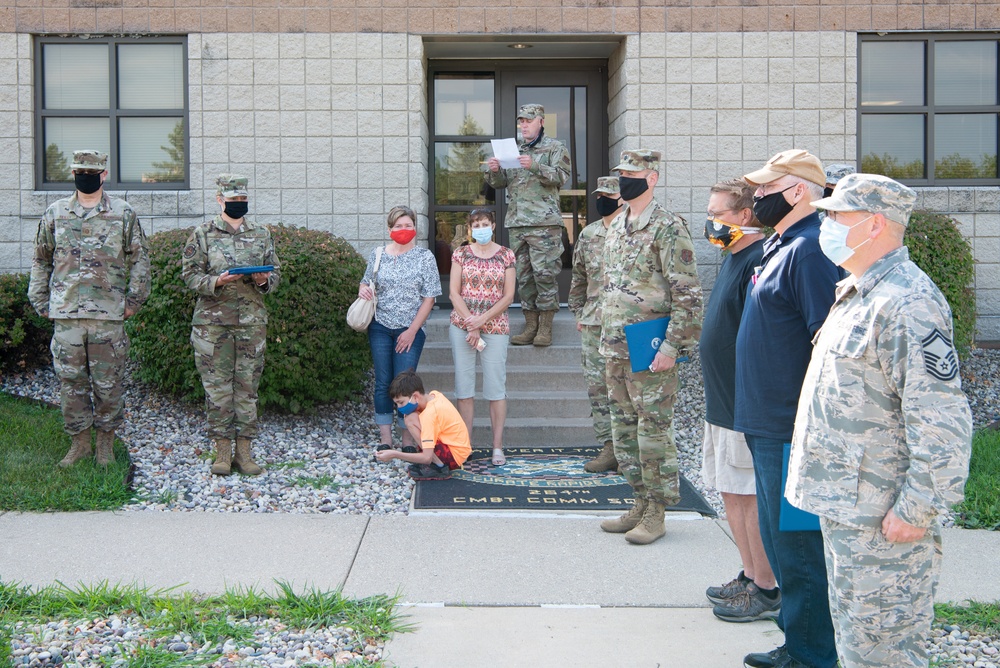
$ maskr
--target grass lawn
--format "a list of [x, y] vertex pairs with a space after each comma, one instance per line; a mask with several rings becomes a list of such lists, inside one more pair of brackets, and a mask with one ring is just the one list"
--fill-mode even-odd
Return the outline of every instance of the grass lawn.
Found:
[[957, 514], [956, 523], [963, 528], [978, 529], [1000, 530], [1000, 431], [984, 429], [974, 434], [969, 476], [965, 489], [965, 500], [955, 508]]
[[[37, 644], [33, 625], [69, 620], [84, 625], [116, 615], [143, 629], [137, 636], [116, 641], [120, 656], [128, 660], [127, 666], [176, 668], [203, 665], [222, 659], [223, 644], [231, 640], [238, 647], [260, 647], [261, 641], [254, 633], [269, 620], [277, 620], [290, 629], [312, 629], [340, 627], [348, 632], [356, 650], [370, 644], [383, 644], [393, 633], [410, 631], [411, 627], [401, 619], [396, 607], [397, 598], [382, 595], [361, 599], [346, 599], [340, 593], [314, 590], [296, 593], [288, 583], [277, 582], [278, 593], [274, 596], [253, 588], [230, 589], [220, 596], [201, 596], [164, 590], [153, 591], [139, 587], [103, 584], [73, 588], [60, 584], [37, 590], [0, 581], [0, 661], [9, 665], [12, 639], [18, 634]], [[348, 665], [385, 667], [385, 662], [356, 659]], [[183, 651], [173, 651], [168, 647], [182, 636], [189, 648]], [[78, 636], [82, 644], [88, 643], [87, 632]]]
[[0, 511], [73, 511], [118, 509], [134, 495], [125, 485], [128, 468], [127, 452], [120, 441], [115, 444], [115, 462], [105, 470], [97, 466], [92, 457], [65, 470], [56, 466], [70, 448], [70, 437], [63, 432], [60, 411], [36, 402], [0, 393]]

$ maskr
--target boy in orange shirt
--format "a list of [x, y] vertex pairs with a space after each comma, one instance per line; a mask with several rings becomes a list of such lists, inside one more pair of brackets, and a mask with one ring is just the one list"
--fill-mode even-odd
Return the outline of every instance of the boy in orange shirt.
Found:
[[470, 437], [464, 421], [452, 403], [441, 392], [433, 391], [426, 393], [421, 379], [412, 369], [396, 375], [389, 387], [389, 394], [400, 412], [404, 417], [404, 424], [415, 440], [421, 444], [421, 451], [413, 453], [389, 449], [375, 452], [378, 461], [387, 462], [397, 458], [411, 463], [406, 472], [415, 480], [436, 480], [450, 478], [451, 471], [461, 467], [471, 453]]

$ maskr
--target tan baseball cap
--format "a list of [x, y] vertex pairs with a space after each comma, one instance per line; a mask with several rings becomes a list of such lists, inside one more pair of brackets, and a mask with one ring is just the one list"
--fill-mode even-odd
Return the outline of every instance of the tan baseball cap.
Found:
[[760, 169], [745, 175], [744, 179], [752, 185], [760, 185], [769, 183], [787, 175], [793, 175], [824, 187], [826, 183], [826, 174], [820, 159], [804, 150], [796, 149], [791, 149], [779, 153], [774, 156]]

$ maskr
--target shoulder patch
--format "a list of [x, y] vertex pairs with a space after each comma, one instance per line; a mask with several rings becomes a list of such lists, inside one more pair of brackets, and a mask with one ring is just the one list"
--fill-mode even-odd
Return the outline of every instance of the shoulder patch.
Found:
[[190, 259], [194, 257], [197, 251], [195, 244], [189, 244], [184, 247], [183, 255], [185, 259]]
[[690, 264], [693, 260], [693, 251], [690, 249], [683, 249], [681, 252], [681, 260], [686, 264]]
[[932, 376], [943, 381], [949, 381], [954, 379], [958, 372], [958, 366], [956, 353], [952, 341], [942, 333], [939, 329], [935, 328], [930, 334], [921, 341], [925, 369]]

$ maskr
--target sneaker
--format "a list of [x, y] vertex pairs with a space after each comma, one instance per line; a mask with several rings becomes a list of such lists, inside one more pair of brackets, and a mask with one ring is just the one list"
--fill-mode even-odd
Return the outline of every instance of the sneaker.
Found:
[[750, 653], [744, 657], [744, 666], [748, 668], [773, 668], [790, 657], [787, 652], [786, 647], [783, 645], [765, 653]]
[[402, 447], [401, 452], [406, 453], [414, 454], [418, 452], [418, 451], [416, 447], [411, 445], [412, 446], [406, 446]]
[[716, 604], [720, 604], [728, 602], [738, 594], [745, 591], [747, 585], [751, 583], [751, 579], [746, 577], [742, 569], [737, 577], [721, 586], [714, 586], [706, 588], [706, 596], [711, 603]]
[[745, 590], [728, 601], [716, 605], [713, 610], [714, 615], [723, 621], [732, 622], [747, 622], [771, 619], [776, 619], [780, 610], [781, 602], [780, 592], [773, 600], [763, 595], [753, 582], [747, 585]]
[[406, 470], [413, 480], [438, 480], [449, 479], [451, 476], [451, 470], [446, 466], [439, 466], [432, 464], [413, 464]]

